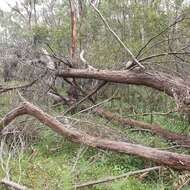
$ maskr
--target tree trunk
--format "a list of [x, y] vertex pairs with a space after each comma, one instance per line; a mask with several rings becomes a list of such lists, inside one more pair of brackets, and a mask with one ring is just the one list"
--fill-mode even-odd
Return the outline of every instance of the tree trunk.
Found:
[[70, 55], [74, 60], [75, 56], [75, 55], [77, 43], [77, 17], [76, 6], [74, 2], [74, 0], [69, 0], [70, 4], [71, 20], [71, 42]]
[[53, 117], [44, 112], [37, 107], [28, 102], [25, 102], [9, 113], [1, 120], [0, 125], [2, 127], [7, 125], [14, 119], [20, 115], [27, 114], [33, 116], [41, 122], [59, 134], [65, 137], [69, 140], [76, 143], [82, 143], [92, 147], [95, 147], [108, 150], [130, 154], [142, 157], [153, 161], [157, 163], [167, 165], [177, 169], [190, 170], [190, 156], [188, 155], [175, 153], [167, 151], [162, 151], [155, 148], [151, 148], [144, 146], [136, 144], [128, 143], [124, 142], [120, 142], [104, 139], [88, 135], [88, 134], [77, 131], [70, 128], [66, 128], [64, 124], [61, 123]]
[[127, 125], [134, 127], [136, 127], [150, 130], [153, 133], [167, 140], [175, 141], [176, 142], [181, 145], [183, 145], [190, 146], [190, 137], [189, 137], [185, 135], [178, 134], [167, 129], [163, 128], [159, 125], [157, 124], [153, 124], [145, 123], [145, 122], [132, 119], [126, 117], [122, 117], [118, 115], [112, 113], [108, 111], [106, 111], [100, 108], [96, 108], [95, 111], [95, 112], [104, 117], [113, 123], [121, 124], [126, 126]]
[[182, 107], [187, 106], [190, 104], [190, 81], [185, 80], [179, 77], [177, 77], [167, 74], [167, 73], [151, 71], [139, 71], [141, 72], [125, 70], [121, 71], [111, 70], [97, 70], [75, 69], [69, 69], [67, 70], [59, 71], [55, 73], [57, 77], [70, 78], [81, 78], [94, 79], [101, 80], [109, 82], [120, 83], [126, 84], [141, 85], [153, 88], [163, 92], [172, 97], [176, 100], [178, 107]]

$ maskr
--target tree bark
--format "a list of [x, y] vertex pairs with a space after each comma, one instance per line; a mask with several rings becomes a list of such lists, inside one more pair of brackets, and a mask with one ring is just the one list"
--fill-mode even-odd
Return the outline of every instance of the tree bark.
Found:
[[143, 169], [141, 170], [133, 171], [123, 174], [116, 176], [111, 176], [104, 178], [93, 181], [89, 181], [85, 183], [81, 184], [78, 184], [74, 186], [74, 188], [79, 189], [83, 188], [92, 187], [92, 186], [104, 183], [106, 183], [117, 180], [124, 178], [128, 178], [127, 177], [136, 175], [149, 172], [155, 170], [160, 170], [161, 168], [160, 166], [156, 166], [154, 167]]
[[7, 188], [15, 190], [30, 190], [28, 188], [24, 186], [9, 180], [5, 178], [3, 179], [2, 179], [0, 183], [7, 187]]
[[77, 17], [76, 8], [74, 2], [74, 0], [69, 0], [70, 4], [70, 8], [71, 20], [71, 42], [70, 55], [73, 59], [75, 58], [75, 54], [77, 43]]
[[101, 80], [109, 82], [120, 83], [126, 84], [141, 85], [153, 88], [166, 93], [168, 95], [175, 98], [177, 104], [181, 107], [185, 105], [186, 106], [190, 105], [190, 81], [185, 80], [179, 77], [173, 76], [166, 73], [161, 72], [149, 71], [139, 71], [141, 72], [125, 70], [121, 71], [111, 70], [98, 70], [76, 69], [69, 69], [67, 70], [58, 71], [54, 74], [59, 77], [68, 78], [84, 78]]
[[7, 125], [14, 119], [20, 115], [26, 114], [30, 115], [34, 117], [44, 124], [52, 129], [52, 130], [65, 137], [69, 140], [76, 143], [81, 143], [85, 144], [89, 146], [103, 149], [130, 154], [142, 157], [153, 161], [157, 163], [167, 165], [177, 169], [190, 170], [190, 156], [188, 155], [175, 153], [167, 151], [162, 151], [155, 148], [152, 148], [136, 144], [114, 141], [100, 138], [88, 135], [88, 134], [77, 131], [70, 128], [67, 128], [60, 122], [53, 117], [44, 112], [40, 109], [29, 102], [25, 102], [9, 113], [4, 117], [0, 123], [0, 127]]
[[185, 145], [190, 146], [190, 137], [186, 136], [187, 135], [178, 134], [167, 129], [163, 128], [158, 124], [153, 124], [145, 123], [145, 122], [132, 119], [126, 117], [122, 117], [118, 115], [111, 113], [113, 112], [106, 111], [100, 108], [96, 108], [94, 111], [99, 114], [99, 115], [104, 117], [113, 123], [118, 123], [125, 126], [127, 125], [129, 126], [141, 128], [150, 130], [153, 133], [167, 140], [175, 141], [176, 142], [181, 145]]

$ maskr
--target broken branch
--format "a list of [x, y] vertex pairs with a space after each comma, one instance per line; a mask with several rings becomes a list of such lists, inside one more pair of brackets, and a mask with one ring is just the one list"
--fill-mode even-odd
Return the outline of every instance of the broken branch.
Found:
[[109, 182], [117, 180], [123, 178], [127, 178], [127, 177], [143, 173], [145, 173], [155, 170], [159, 170], [162, 168], [159, 166], [155, 166], [157, 167], [153, 167], [140, 170], [130, 172], [116, 176], [107, 177], [105, 178], [93, 181], [90, 181], [82, 184], [78, 184], [74, 186], [74, 188], [79, 189], [79, 188], [90, 187], [95, 185]]

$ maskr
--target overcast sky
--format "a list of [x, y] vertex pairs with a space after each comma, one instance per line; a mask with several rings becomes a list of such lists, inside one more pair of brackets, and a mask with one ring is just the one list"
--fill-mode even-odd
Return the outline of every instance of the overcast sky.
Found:
[[10, 10], [9, 5], [8, 7], [7, 3], [13, 5], [15, 5], [15, 2], [19, 0], [0, 0], [0, 5], [1, 9], [9, 11], [7, 10]]
[[[20, 1], [22, 0], [0, 0], [0, 8], [4, 10], [9, 11], [10, 9], [8, 5], [7, 4], [7, 3], [11, 5], [15, 5], [15, 3]], [[185, 0], [185, 2], [190, 2], [190, 0]]]

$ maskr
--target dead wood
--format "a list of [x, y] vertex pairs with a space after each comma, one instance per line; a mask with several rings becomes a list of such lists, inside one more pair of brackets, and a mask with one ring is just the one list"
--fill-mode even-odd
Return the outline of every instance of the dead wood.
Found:
[[9, 180], [5, 178], [3, 179], [2, 179], [0, 183], [2, 184], [9, 189], [14, 190], [28, 190], [28, 188], [24, 186]]
[[0, 94], [6, 92], [13, 90], [26, 88], [30, 87], [38, 81], [36, 80], [35, 80], [30, 83], [25, 85], [15, 86], [9, 87], [5, 86], [1, 86], [0, 84]]
[[175, 153], [167, 151], [162, 151], [157, 149], [144, 146], [137, 144], [128, 143], [124, 142], [114, 141], [97, 137], [91, 136], [87, 134], [68, 128], [63, 124], [50, 115], [44, 112], [40, 109], [32, 104], [28, 102], [23, 102], [20, 106], [9, 113], [4, 117], [0, 123], [2, 127], [3, 126], [7, 125], [14, 119], [20, 115], [26, 114], [30, 115], [34, 117], [44, 124], [49, 127], [54, 131], [71, 141], [76, 143], [80, 143], [85, 144], [89, 146], [108, 150], [130, 154], [142, 157], [153, 161], [157, 163], [170, 166], [177, 169], [190, 170], [190, 156], [188, 155]]
[[190, 82], [179, 77], [173, 76], [169, 74], [161, 72], [149, 71], [143, 71], [139, 72], [131, 70], [125, 70], [121, 71], [113, 70], [97, 70], [77, 69], [67, 69], [69, 70], [64, 70], [55, 72], [56, 77], [69, 78], [81, 78], [94, 79], [101, 80], [109, 82], [120, 83], [126, 84], [141, 85], [153, 88], [163, 92], [172, 97], [175, 99], [177, 104], [182, 106], [185, 105], [187, 106], [190, 105]]
[[113, 123], [121, 124], [125, 126], [137, 127], [140, 128], [147, 129], [154, 133], [154, 134], [158, 135], [164, 139], [174, 141], [179, 144], [182, 145], [190, 146], [190, 137], [188, 136], [176, 133], [162, 127], [158, 124], [153, 124], [145, 123], [145, 122], [132, 119], [126, 117], [122, 117], [113, 113], [100, 108], [96, 108], [94, 111], [99, 114], [99, 115], [104, 117]]
[[106, 19], [105, 18], [93, 3], [91, 3], [91, 5], [96, 12], [100, 17], [107, 28], [119, 43], [131, 57], [134, 62], [135, 63], [141, 67], [141, 68], [145, 69], [145, 68], [137, 59], [133, 54], [131, 50], [127, 47], [119, 37], [110, 26]]
[[136, 175], [149, 172], [155, 170], [159, 170], [162, 168], [159, 166], [155, 166], [157, 167], [153, 167], [140, 170], [130, 172], [116, 176], [111, 176], [100, 179], [99, 180], [91, 181], [84, 183], [75, 185], [74, 188], [78, 189], [86, 187], [90, 187], [98, 184], [106, 183], [117, 180], [124, 178], [128, 178], [127, 177]]
[[101, 84], [97, 85], [98, 86], [87, 95], [77, 102], [75, 102], [77, 103], [73, 105], [67, 110], [66, 110], [64, 114], [65, 114], [73, 110], [83, 102], [87, 99], [91, 97], [96, 93], [98, 93], [96, 92], [102, 88], [102, 87], [106, 85], [107, 82], [104, 82], [104, 80]]

